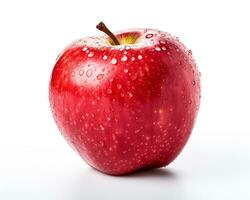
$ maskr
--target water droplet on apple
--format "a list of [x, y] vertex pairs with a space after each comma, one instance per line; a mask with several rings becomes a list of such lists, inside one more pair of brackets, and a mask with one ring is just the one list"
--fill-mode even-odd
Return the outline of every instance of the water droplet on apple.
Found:
[[128, 69], [126, 67], [124, 70], [125, 73], [128, 73]]
[[107, 60], [108, 56], [106, 55], [104, 55], [103, 58], [103, 60]]
[[133, 57], [132, 56], [131, 61], [134, 61], [135, 59], [135, 57]]
[[84, 70], [79, 70], [79, 74], [81, 77], [84, 73]]
[[193, 79], [192, 84], [192, 85], [196, 85], [196, 83]]
[[125, 55], [123, 55], [121, 59], [122, 63], [123, 62], [127, 61], [127, 56]]
[[142, 55], [138, 55], [138, 59], [141, 60], [142, 59]]
[[81, 50], [85, 51], [89, 48], [85, 47]]
[[127, 54], [127, 51], [124, 51], [124, 54]]
[[100, 125], [100, 128], [103, 132], [105, 129], [103, 125]]
[[116, 58], [112, 58], [111, 62], [110, 63], [115, 65], [117, 63], [117, 59]]
[[130, 92], [128, 92], [128, 95], [131, 99], [133, 96], [134, 95]]
[[163, 40], [160, 40], [161, 45], [162, 44], [166, 44], [167, 43]]
[[91, 51], [88, 55], [88, 57], [93, 57], [94, 55], [93, 51], [92, 53]]
[[105, 74], [99, 74], [96, 76], [97, 80], [99, 80], [103, 79], [104, 75]]
[[88, 69], [86, 73], [87, 77], [91, 77], [93, 73], [92, 69]]
[[153, 37], [153, 34], [147, 34], [146, 37], [148, 39]]
[[121, 84], [117, 84], [117, 88], [120, 89], [122, 88], [122, 85]]
[[85, 128], [88, 128], [90, 126], [88, 125], [90, 124], [86, 123], [84, 124]]
[[126, 46], [125, 49], [128, 50], [132, 48], [130, 46]]
[[112, 92], [112, 91], [109, 87], [107, 90], [108, 95], [109, 94], [113, 93]]
[[161, 51], [161, 48], [157, 46], [158, 47], [155, 47], [156, 52], [157, 51]]
[[165, 48], [164, 46], [160, 48], [164, 51], [166, 50], [166, 47]]

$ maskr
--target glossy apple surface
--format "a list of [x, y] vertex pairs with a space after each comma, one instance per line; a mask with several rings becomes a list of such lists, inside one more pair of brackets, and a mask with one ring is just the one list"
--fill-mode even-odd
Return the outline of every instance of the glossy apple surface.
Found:
[[49, 95], [52, 112], [55, 120], [62, 134], [69, 143], [89, 165], [104, 173], [115, 175], [120, 175], [130, 173], [140, 169], [149, 168], [156, 168], [168, 165], [181, 152], [191, 133], [200, 103], [200, 86], [199, 73], [190, 51], [183, 46], [178, 40], [167, 33], [150, 29], [132, 29], [114, 33], [122, 45], [113, 45], [108, 36], [91, 37], [82, 39], [74, 42], [66, 48], [58, 58], [52, 72], [49, 90]]

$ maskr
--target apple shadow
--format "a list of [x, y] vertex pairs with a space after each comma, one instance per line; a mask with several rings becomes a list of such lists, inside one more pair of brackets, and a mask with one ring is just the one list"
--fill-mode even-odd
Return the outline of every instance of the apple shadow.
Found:
[[180, 200], [185, 199], [183, 188], [180, 180], [180, 176], [173, 170], [165, 168], [151, 169], [147, 169], [138, 171], [134, 173], [128, 175], [118, 176], [112, 176], [104, 174], [92, 168], [89, 168], [78, 174], [74, 182], [69, 189], [67, 199], [72, 199], [76, 200], [85, 199], [111, 199], [155, 199], [159, 200], [163, 199]]
[[148, 179], [146, 178], [153, 179], [159, 179], [157, 178], [164, 179], [171, 179], [173, 180], [178, 178], [178, 174], [174, 171], [170, 169], [164, 168], [157, 168], [153, 169], [143, 169], [127, 175], [121, 176], [119, 177], [124, 178], [141, 178]]

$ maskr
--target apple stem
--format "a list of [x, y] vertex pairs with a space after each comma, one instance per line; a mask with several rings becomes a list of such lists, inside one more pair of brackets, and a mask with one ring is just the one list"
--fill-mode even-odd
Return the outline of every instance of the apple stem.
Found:
[[113, 33], [109, 30], [103, 22], [100, 22], [96, 27], [97, 29], [107, 34], [111, 39], [114, 43], [116, 45], [120, 45], [119, 41], [117, 39]]

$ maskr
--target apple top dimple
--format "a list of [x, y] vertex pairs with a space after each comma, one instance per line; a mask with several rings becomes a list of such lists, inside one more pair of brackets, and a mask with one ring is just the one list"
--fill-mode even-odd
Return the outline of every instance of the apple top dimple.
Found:
[[[173, 38], [170, 34], [153, 29], [144, 29], [140, 28], [142, 29], [130, 29], [122, 31], [116, 32], [114, 34], [117, 38], [120, 43], [120, 45], [114, 45], [110, 39], [107, 35], [103, 35], [95, 37], [90, 37], [78, 40], [74, 42], [74, 44], [84, 46], [82, 51], [87, 51], [88, 47], [99, 48], [109, 48], [113, 50], [118, 49], [125, 52], [124, 50], [128, 51], [131, 49], [140, 49], [153, 46], [156, 46], [160, 44], [164, 44], [167, 42], [164, 40]], [[89, 53], [90, 57], [92, 55], [90, 51]], [[159, 47], [155, 50], [160, 50], [162, 49], [158, 49]]]

